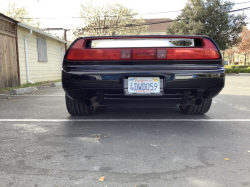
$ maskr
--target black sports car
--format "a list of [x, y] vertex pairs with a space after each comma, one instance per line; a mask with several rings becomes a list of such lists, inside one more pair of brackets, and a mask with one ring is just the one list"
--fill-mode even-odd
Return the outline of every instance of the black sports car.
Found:
[[163, 107], [171, 105], [179, 105], [180, 111], [186, 114], [204, 114], [209, 110], [213, 99], [221, 91], [224, 86], [225, 78], [225, 70], [223, 66], [220, 50], [216, 43], [210, 38], [206, 36], [182, 36], [174, 35], [148, 36], [142, 35], [140, 36], [115, 36], [89, 37], [79, 38], [74, 41], [66, 52], [63, 63], [62, 76], [62, 80], [63, 88], [66, 94], [66, 104], [68, 112], [72, 115], [87, 115], [92, 113], [95, 106], [100, 105], [104, 105], [107, 107], [133, 107], [137, 108], [146, 107]]

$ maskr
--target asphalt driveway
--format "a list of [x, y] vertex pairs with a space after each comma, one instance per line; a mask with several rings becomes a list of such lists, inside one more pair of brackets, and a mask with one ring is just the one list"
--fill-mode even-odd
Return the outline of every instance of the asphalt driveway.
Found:
[[[66, 112], [64, 93], [61, 88], [41, 87], [37, 93], [18, 96], [0, 95], [0, 186], [17, 186], [66, 187], [70, 186], [103, 187], [163, 187], [167, 186], [204, 187], [221, 187], [250, 186], [250, 76], [228, 75], [226, 79], [226, 86], [222, 93], [213, 100], [212, 109], [205, 115], [190, 116], [181, 114], [177, 107], [160, 109], [107, 109], [103, 107], [99, 107], [94, 115], [83, 117], [72, 117]], [[98, 181], [103, 175], [105, 178], [103, 182]]]

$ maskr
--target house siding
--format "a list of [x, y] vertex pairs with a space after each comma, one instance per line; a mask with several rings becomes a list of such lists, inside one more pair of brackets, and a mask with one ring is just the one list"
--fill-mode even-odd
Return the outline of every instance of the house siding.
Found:
[[[62, 59], [61, 54], [62, 56], [61, 50], [64, 46], [64, 43], [55, 40], [35, 32], [33, 32], [27, 39], [27, 51], [28, 55], [29, 73], [29, 77], [31, 81], [35, 82], [53, 80], [57, 80], [61, 78], [61, 61]], [[18, 26], [17, 30], [18, 36], [18, 43], [20, 74], [21, 84], [27, 83], [27, 76], [26, 67], [25, 54], [24, 37], [29, 34], [30, 30]], [[39, 62], [38, 60], [37, 43], [37, 37], [35, 36], [38, 36], [46, 38], [47, 50], [47, 58], [48, 56], [47, 62]]]

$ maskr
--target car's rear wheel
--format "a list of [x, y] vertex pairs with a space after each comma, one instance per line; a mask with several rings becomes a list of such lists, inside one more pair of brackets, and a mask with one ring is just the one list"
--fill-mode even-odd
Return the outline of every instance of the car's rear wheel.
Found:
[[70, 98], [66, 95], [65, 94], [66, 104], [66, 105], [68, 113], [74, 116], [79, 116], [88, 115], [92, 114], [94, 110], [94, 106], [93, 105], [89, 106], [88, 106], [84, 103], [86, 98], [82, 98], [77, 100], [74, 100]]
[[212, 103], [212, 99], [203, 99], [202, 103], [199, 105], [193, 105], [179, 106], [180, 111], [185, 114], [191, 114], [189, 115], [198, 114], [203, 114], [207, 112], [208, 112], [208, 111], [210, 108]]

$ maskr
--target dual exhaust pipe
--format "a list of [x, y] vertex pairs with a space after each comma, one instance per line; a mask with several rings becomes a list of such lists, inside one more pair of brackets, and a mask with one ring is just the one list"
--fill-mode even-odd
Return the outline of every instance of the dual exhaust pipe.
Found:
[[[100, 104], [97, 102], [97, 97], [93, 97], [92, 99], [87, 98], [84, 100], [84, 104], [88, 107], [97, 106]], [[201, 98], [195, 98], [197, 99], [193, 99], [188, 102], [188, 104], [197, 105], [201, 105], [203, 101]]]
[[190, 99], [187, 103], [183, 104], [178, 104], [181, 105], [185, 105], [183, 106], [188, 105], [194, 105], [198, 106], [202, 104], [203, 103], [203, 99], [199, 98], [194, 98]]
[[86, 105], [88, 107], [96, 106], [100, 103], [97, 102], [97, 97], [92, 97], [94, 98], [89, 99], [91, 98], [86, 98], [84, 101], [84, 105]]
[[195, 98], [194, 104], [197, 105], [201, 105], [203, 101], [201, 98], [197, 98], [196, 100]]

